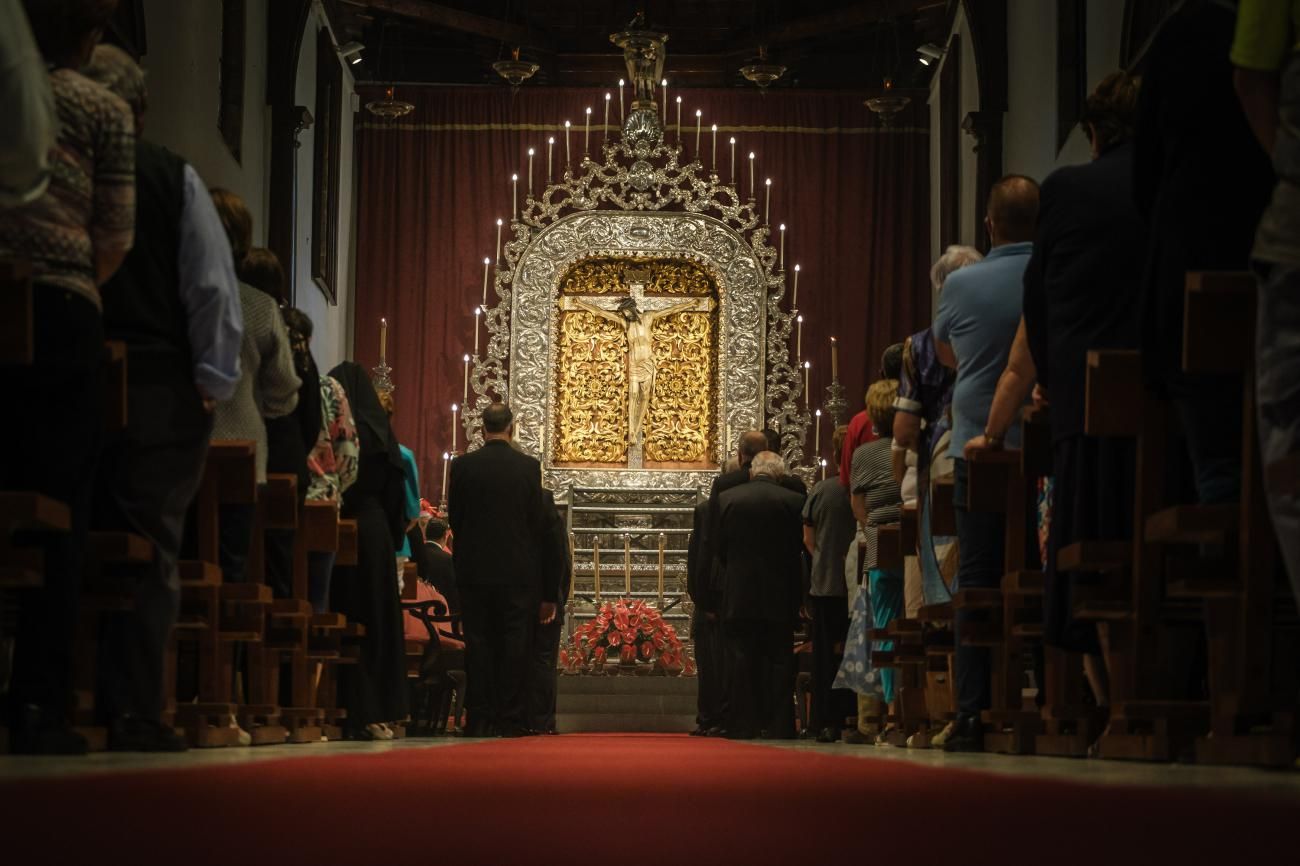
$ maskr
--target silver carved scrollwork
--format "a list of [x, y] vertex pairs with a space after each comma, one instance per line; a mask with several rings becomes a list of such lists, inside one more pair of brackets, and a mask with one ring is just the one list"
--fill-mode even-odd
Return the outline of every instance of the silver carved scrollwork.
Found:
[[505, 243], [505, 263], [497, 269], [493, 285], [496, 302], [484, 313], [489, 337], [483, 358], [475, 358], [470, 379], [473, 395], [461, 418], [470, 448], [482, 443], [481, 412], [492, 400], [508, 398], [516, 416], [516, 439], [523, 449], [541, 458], [546, 481], [560, 493], [575, 486], [627, 489], [698, 489], [709, 484], [716, 470], [578, 469], [553, 464], [553, 425], [547, 422], [554, 400], [558, 282], [574, 261], [593, 256], [651, 255], [690, 259], [711, 271], [719, 287], [719, 388], [714, 409], [719, 434], [715, 457], [722, 464], [742, 430], [769, 425], [779, 433], [785, 462], [811, 482], [813, 469], [803, 466], [803, 443], [811, 418], [799, 404], [804, 385], [790, 348], [794, 316], [782, 308], [786, 281], [755, 200], [742, 201], [737, 188], [706, 172], [698, 158], [682, 165], [682, 147], [664, 144], [653, 112], [642, 108], [631, 113], [623, 137], [604, 142], [601, 163], [584, 156], [577, 168], [565, 166], [562, 179], [526, 201], [511, 223], [513, 237]]

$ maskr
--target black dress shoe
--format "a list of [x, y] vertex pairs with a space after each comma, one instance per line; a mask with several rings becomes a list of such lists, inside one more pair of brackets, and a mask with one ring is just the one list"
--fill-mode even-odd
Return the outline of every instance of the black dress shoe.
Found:
[[494, 736], [492, 725], [488, 723], [469, 722], [463, 730], [463, 736], [471, 738], [486, 738]]
[[816, 741], [820, 743], [831, 743], [838, 742], [841, 738], [841, 733], [838, 728], [826, 727], [816, 734]]
[[752, 740], [757, 738], [758, 734], [752, 730], [743, 729], [725, 730], [718, 735], [730, 740]]
[[944, 744], [943, 748], [944, 752], [983, 752], [983, 731], [982, 724], [978, 716], [971, 714], [961, 714], [957, 717], [953, 731]]
[[188, 750], [188, 744], [175, 730], [154, 720], [128, 716], [119, 719], [113, 723], [109, 731], [109, 751], [144, 752], [183, 752]]
[[533, 736], [537, 733], [525, 727], [517, 726], [510, 726], [502, 729], [497, 736], [504, 738], [519, 738]]
[[11, 751], [15, 754], [42, 755], [84, 755], [87, 751], [87, 740], [73, 729], [58, 715], [35, 705], [25, 705], [15, 713], [11, 733]]

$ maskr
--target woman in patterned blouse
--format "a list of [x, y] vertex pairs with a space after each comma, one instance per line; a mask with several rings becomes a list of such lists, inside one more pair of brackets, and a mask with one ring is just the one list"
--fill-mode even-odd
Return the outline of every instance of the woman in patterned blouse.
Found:
[[[357, 479], [360, 450], [358, 435], [347, 396], [341, 384], [331, 376], [320, 376], [321, 430], [307, 461], [311, 479], [307, 493], [307, 500], [340, 503], [342, 495]], [[332, 552], [314, 552], [309, 555], [309, 594], [312, 605], [317, 612], [326, 612], [328, 607], [330, 579], [336, 554]]]

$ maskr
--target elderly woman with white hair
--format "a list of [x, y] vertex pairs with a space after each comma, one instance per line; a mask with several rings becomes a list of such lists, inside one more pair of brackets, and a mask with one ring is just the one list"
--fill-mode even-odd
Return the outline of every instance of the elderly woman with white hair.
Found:
[[[903, 364], [894, 405], [896, 412], [893, 429], [895, 473], [904, 489], [904, 500], [916, 500], [919, 518], [918, 568], [908, 570], [905, 592], [907, 610], [912, 614], [924, 603], [936, 604], [948, 601], [951, 597], [940, 566], [951, 540], [933, 537], [931, 527], [930, 480], [950, 472], [951, 460], [946, 455], [951, 426], [950, 407], [956, 374], [938, 360], [931, 329], [927, 328], [908, 338], [904, 345]], [[982, 255], [971, 246], [951, 245], [935, 262], [930, 271], [932, 288], [937, 299], [948, 276], [962, 267], [982, 260]]]

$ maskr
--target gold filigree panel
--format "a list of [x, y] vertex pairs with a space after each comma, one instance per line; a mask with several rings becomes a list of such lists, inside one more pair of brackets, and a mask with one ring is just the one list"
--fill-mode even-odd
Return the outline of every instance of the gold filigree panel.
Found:
[[625, 334], [617, 325], [584, 311], [560, 311], [557, 381], [557, 440], [556, 462], [621, 463], [627, 461], [628, 389]]
[[713, 422], [712, 404], [715, 387], [714, 361], [716, 354], [713, 338], [713, 313], [687, 311], [674, 314], [656, 323], [653, 332], [653, 349], [657, 372], [651, 403], [646, 423], [645, 460], [656, 462], [694, 462], [707, 460], [709, 456]]
[[633, 280], [643, 283], [645, 295], [670, 295], [702, 297], [716, 297], [714, 280], [705, 268], [694, 262], [679, 259], [644, 257], [602, 257], [585, 259], [574, 264], [560, 282], [560, 294], [565, 295], [594, 295], [627, 294]]

